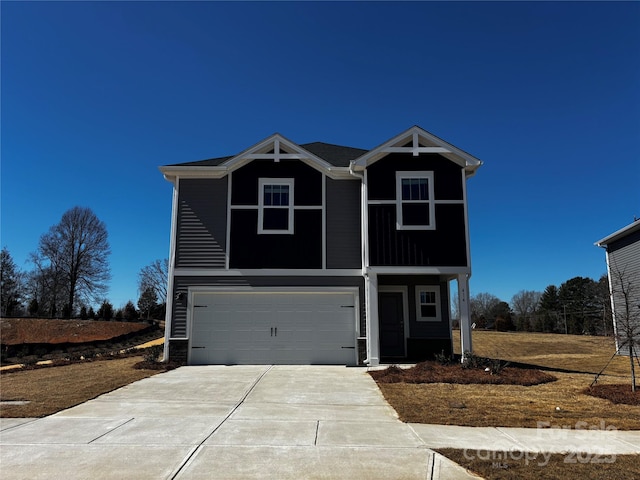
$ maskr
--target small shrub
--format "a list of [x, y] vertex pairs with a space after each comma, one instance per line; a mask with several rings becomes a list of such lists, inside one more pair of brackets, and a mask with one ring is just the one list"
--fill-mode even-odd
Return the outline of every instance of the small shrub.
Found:
[[159, 358], [164, 352], [164, 345], [155, 345], [145, 349], [143, 355], [144, 360], [149, 363], [157, 363]]
[[463, 369], [468, 369], [483, 368], [485, 364], [485, 359], [472, 353], [473, 352], [466, 351], [464, 355], [464, 359], [461, 365]]
[[446, 355], [442, 349], [441, 353], [438, 353], [434, 354], [435, 360], [435, 361], [441, 365], [448, 365], [452, 364], [454, 358], [450, 355]]

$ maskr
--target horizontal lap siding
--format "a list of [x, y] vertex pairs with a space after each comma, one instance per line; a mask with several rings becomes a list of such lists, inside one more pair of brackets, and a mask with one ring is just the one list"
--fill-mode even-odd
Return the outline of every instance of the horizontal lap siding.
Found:
[[326, 191], [326, 200], [327, 204], [326, 217], [326, 248], [327, 268], [361, 268], [361, 182], [357, 181], [333, 180], [327, 178]]
[[178, 216], [177, 226], [176, 267], [195, 267], [226, 268], [226, 223], [227, 179], [181, 179], [179, 185]]
[[[625, 311], [626, 308], [625, 301], [621, 293], [620, 282], [620, 277], [630, 288], [632, 297], [629, 301], [632, 308], [632, 315], [640, 302], [640, 230], [608, 246], [608, 257], [611, 281], [614, 294], [615, 309], [616, 331], [620, 334], [622, 330], [621, 326], [627, 322]], [[636, 324], [640, 323], [639, 315], [635, 314], [630, 320]], [[621, 348], [620, 353], [628, 355], [629, 351], [627, 346]], [[620, 346], [622, 338], [618, 338], [618, 346]], [[640, 342], [640, 337], [635, 339]]]
[[[213, 277], [175, 277], [174, 288], [174, 298], [179, 293], [187, 293], [189, 287], [200, 286], [223, 287], [306, 287], [357, 287], [359, 292], [360, 335], [365, 336], [365, 314], [364, 281], [363, 277], [279, 277], [275, 276], [253, 277], [241, 277], [237, 276]], [[187, 307], [174, 301], [173, 317], [171, 328], [171, 338], [187, 338]]]

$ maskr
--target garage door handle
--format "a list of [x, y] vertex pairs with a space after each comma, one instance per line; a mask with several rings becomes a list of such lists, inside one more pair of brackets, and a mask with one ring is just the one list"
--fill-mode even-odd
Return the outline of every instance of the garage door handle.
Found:
[[203, 349], [207, 347], [202, 346], [193, 346], [190, 348], [195, 349]]
[[345, 349], [355, 349], [355, 347], [353, 346], [343, 346], [340, 348]]

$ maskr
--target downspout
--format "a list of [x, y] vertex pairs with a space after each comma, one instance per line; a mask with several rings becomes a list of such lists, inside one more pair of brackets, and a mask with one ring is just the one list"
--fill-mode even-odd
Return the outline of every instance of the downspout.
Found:
[[[349, 172], [351, 176], [358, 178], [361, 182], [361, 256], [362, 274], [365, 281], [365, 306], [366, 304], [365, 318], [368, 320], [370, 304], [368, 282], [369, 282], [368, 267], [368, 248], [367, 233], [368, 229], [367, 206], [367, 195], [365, 178], [364, 174], [358, 173], [354, 171], [355, 162], [351, 161], [349, 165]], [[367, 357], [362, 361], [366, 365], [371, 364], [369, 357], [370, 354], [368, 344], [366, 349]], [[370, 331], [369, 333], [370, 322], [366, 321], [367, 335], [369, 339]]]

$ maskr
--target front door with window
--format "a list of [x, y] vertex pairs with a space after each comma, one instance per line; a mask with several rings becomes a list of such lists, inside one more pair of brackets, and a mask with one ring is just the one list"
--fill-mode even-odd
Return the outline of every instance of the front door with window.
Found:
[[380, 354], [381, 358], [400, 357], [405, 357], [405, 337], [403, 297], [403, 292], [379, 292], [379, 316]]

